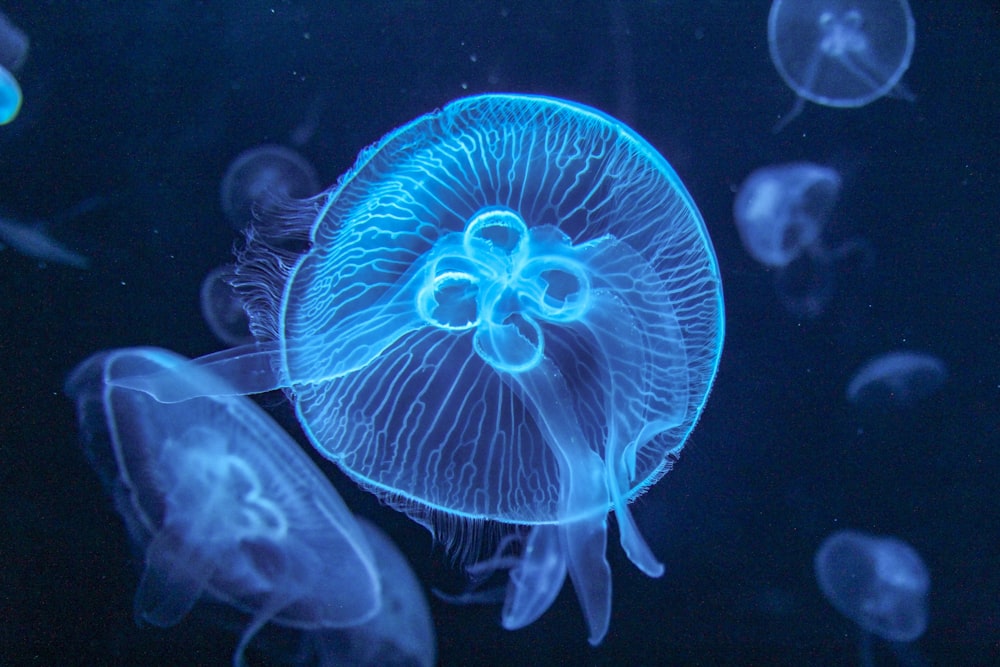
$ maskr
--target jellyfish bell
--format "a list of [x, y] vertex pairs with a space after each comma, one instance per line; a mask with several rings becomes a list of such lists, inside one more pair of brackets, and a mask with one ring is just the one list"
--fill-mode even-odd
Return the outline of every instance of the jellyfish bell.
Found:
[[[241, 665], [244, 649], [260, 628], [268, 622], [309, 630], [342, 627], [365, 622], [379, 612], [381, 585], [367, 540], [339, 496], [294, 441], [249, 399], [216, 395], [174, 404], [161, 404], [145, 394], [112, 385], [114, 377], [176, 367], [186, 360], [161, 348], [132, 348], [99, 353], [80, 363], [67, 380], [66, 393], [76, 401], [84, 451], [110, 493], [135, 545], [144, 551], [145, 566], [135, 598], [135, 619], [161, 627], [174, 626], [201, 597], [221, 602], [252, 616], [233, 655], [234, 665]], [[199, 368], [174, 380], [219, 389], [222, 383]]]
[[806, 100], [825, 106], [847, 108], [860, 107], [891, 93], [908, 99], [913, 97], [901, 84], [901, 78], [909, 66], [915, 43], [915, 23], [907, 0], [867, 0], [847, 2], [843, 0], [773, 0], [768, 21], [768, 41], [772, 61], [783, 80], [797, 95], [795, 105], [773, 129], [778, 132], [800, 114]]
[[436, 640], [429, 606], [420, 583], [403, 555], [389, 537], [371, 522], [358, 517], [358, 522], [371, 548], [380, 577], [382, 600], [379, 612], [366, 622], [348, 628], [310, 632], [304, 639], [318, 659], [317, 665], [355, 665], [359, 667], [376, 667], [384, 665], [412, 665], [420, 667], [431, 667], [436, 664]]
[[249, 319], [244, 308], [243, 300], [230, 282], [235, 275], [235, 265], [230, 264], [215, 268], [204, 277], [200, 290], [200, 305], [203, 318], [211, 331], [220, 341], [231, 347], [253, 343], [254, 339], [250, 331]]
[[819, 547], [814, 560], [815, 575], [823, 595], [839, 612], [855, 623], [864, 631], [890, 641], [910, 643], [925, 633], [928, 623], [927, 597], [930, 584], [930, 576], [920, 556], [911, 546], [896, 538], [876, 536], [844, 529], [831, 535]]
[[254, 216], [281, 213], [292, 200], [310, 198], [321, 189], [317, 173], [310, 163], [297, 152], [284, 146], [267, 144], [243, 151], [228, 166], [220, 187], [221, 208], [235, 230], [243, 230]]
[[868, 407], [908, 407], [929, 397], [939, 390], [947, 376], [947, 368], [942, 360], [930, 354], [904, 350], [899, 350], [872, 357], [855, 372], [846, 389], [847, 400], [853, 404]]
[[788, 312], [798, 317], [813, 318], [822, 315], [835, 295], [837, 264], [851, 257], [859, 257], [858, 272], [868, 271], [874, 255], [867, 241], [857, 238], [843, 240], [830, 247], [826, 239], [826, 230], [840, 192], [842, 180], [839, 172], [829, 167], [809, 162], [795, 162], [762, 167], [752, 172], [742, 183], [734, 200], [733, 215], [744, 248], [759, 263], [774, 270], [775, 289], [781, 303]]
[[809, 162], [799, 162], [767, 166], [754, 171], [742, 182], [734, 201], [734, 217], [743, 246], [758, 262], [770, 267], [785, 267], [818, 243], [839, 195], [841, 184], [840, 174], [832, 168]]
[[19, 71], [27, 59], [30, 41], [27, 35], [8, 18], [6, 14], [0, 11], [0, 67], [15, 73]]
[[4, 125], [11, 122], [17, 117], [23, 102], [23, 95], [19, 84], [12, 74], [5, 68], [0, 65], [0, 125]]
[[[486, 95], [457, 100], [390, 133], [362, 154], [334, 188], [304, 204], [301, 219], [256, 220], [237, 266], [238, 282], [247, 293], [257, 343], [211, 355], [193, 363], [225, 377], [225, 387], [190, 387], [172, 380], [178, 369], [117, 380], [167, 403], [218, 390], [251, 393], [286, 387], [310, 442], [356, 481], [405, 512], [458, 550], [477, 551], [455, 527], [489, 521], [529, 526], [526, 548], [513, 560], [503, 625], [521, 628], [545, 611], [559, 590], [552, 576], [569, 574], [585, 614], [592, 644], [601, 643], [610, 622], [611, 578], [606, 552], [608, 510], [615, 511], [621, 545], [636, 567], [652, 577], [663, 571], [632, 518], [627, 504], [669, 471], [703, 409], [721, 354], [724, 315], [719, 268], [703, 219], [680, 179], [663, 157], [630, 128], [594, 109], [559, 99], [521, 95]], [[300, 256], [281, 250], [290, 228], [308, 229], [310, 248]]]

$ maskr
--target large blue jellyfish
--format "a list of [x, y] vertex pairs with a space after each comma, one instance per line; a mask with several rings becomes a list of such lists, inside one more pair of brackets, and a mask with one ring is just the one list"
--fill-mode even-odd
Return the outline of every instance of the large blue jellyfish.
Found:
[[[487, 520], [531, 527], [518, 557], [503, 556], [496, 563], [513, 564], [502, 621], [508, 629], [528, 625], [549, 607], [569, 573], [596, 645], [608, 631], [612, 579], [605, 555], [609, 509], [617, 516], [622, 547], [643, 573], [658, 577], [663, 570], [637, 529], [626, 505], [670, 470], [701, 412], [718, 365], [723, 335], [723, 303], [717, 262], [704, 222], [676, 173], [661, 155], [630, 128], [592, 108], [552, 98], [518, 95], [486, 95], [458, 100], [389, 134], [366, 151], [332, 189], [307, 203], [298, 219], [264, 219], [251, 228], [237, 270], [259, 344], [200, 359], [244, 393], [286, 387], [311, 442], [361, 484], [455, 544], [464, 534], [454, 528]], [[184, 400], [190, 393], [170, 372], [123, 381], [164, 401]], [[302, 255], [290, 250], [300, 240], [309, 246]]]
[[[159, 348], [132, 348], [99, 353], [82, 362], [67, 381], [67, 392], [77, 403], [84, 451], [110, 492], [135, 544], [145, 552], [144, 570], [135, 599], [135, 618], [161, 627], [175, 625], [202, 596], [216, 600], [253, 615], [234, 654], [233, 665], [241, 665], [244, 648], [266, 622], [314, 631], [353, 626], [369, 621], [381, 610], [381, 579], [367, 538], [337, 493], [293, 440], [249, 399], [228, 396], [208, 397], [165, 406], [145, 394], [113, 385], [115, 377], [176, 367], [184, 358]], [[186, 385], [219, 387], [219, 381], [200, 369], [181, 379]]]

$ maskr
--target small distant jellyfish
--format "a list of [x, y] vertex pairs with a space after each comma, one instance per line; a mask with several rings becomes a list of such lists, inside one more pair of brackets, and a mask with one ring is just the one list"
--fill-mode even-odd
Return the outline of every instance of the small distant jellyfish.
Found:
[[11, 22], [7, 16], [0, 12], [0, 125], [4, 125], [14, 120], [17, 116], [22, 104], [23, 97], [21, 89], [14, 75], [21, 67], [27, 58], [29, 46], [29, 40], [26, 34]]
[[940, 389], [947, 376], [947, 368], [943, 361], [932, 355], [909, 351], [893, 351], [870, 359], [856, 371], [848, 385], [846, 392], [847, 400], [853, 404], [869, 407], [908, 407], [931, 396]]
[[915, 43], [915, 24], [907, 0], [775, 0], [769, 10], [768, 39], [771, 58], [779, 74], [797, 96], [794, 106], [774, 128], [777, 133], [801, 113], [806, 100], [825, 106], [846, 108], [861, 107], [889, 93], [908, 100], [914, 97], [902, 85], [900, 80], [909, 66]]
[[761, 168], [750, 174], [741, 185], [734, 202], [734, 215], [740, 237], [745, 249], [759, 262], [769, 267], [784, 267], [819, 243], [823, 229], [832, 212], [841, 188], [841, 176], [832, 168], [808, 162], [775, 165]]
[[823, 542], [816, 554], [814, 564], [818, 584], [824, 596], [838, 611], [859, 626], [863, 633], [861, 642], [862, 664], [872, 664], [870, 634], [897, 643], [913, 642], [925, 632], [928, 624], [927, 596], [930, 584], [930, 575], [920, 556], [910, 545], [896, 538], [876, 536], [845, 529], [832, 534]]
[[743, 246], [752, 257], [764, 266], [775, 269], [776, 290], [783, 304], [792, 314], [813, 317], [821, 315], [834, 293], [834, 263], [857, 251], [869, 253], [867, 243], [861, 240], [847, 241], [832, 249], [826, 248], [823, 242], [824, 231], [835, 205], [841, 186], [840, 174], [830, 167], [808, 162], [797, 162], [762, 167], [751, 173], [740, 186], [734, 202], [734, 217]]
[[23, 97], [19, 84], [12, 74], [6, 69], [0, 66], [0, 125], [6, 125], [16, 118], [22, 105]]
[[243, 301], [228, 279], [235, 274], [235, 265], [229, 264], [217, 268], [208, 273], [202, 283], [200, 291], [200, 305], [203, 318], [214, 335], [226, 345], [237, 346], [253, 342], [254, 338], [250, 330], [249, 319], [244, 308]]
[[296, 151], [280, 145], [264, 145], [243, 151], [230, 163], [223, 178], [220, 189], [221, 208], [235, 230], [244, 230], [254, 215], [266, 215], [279, 212], [289, 201], [308, 198], [316, 194], [321, 188], [317, 173], [310, 163]]
[[436, 640], [429, 606], [420, 584], [403, 555], [389, 537], [373, 524], [359, 517], [358, 521], [372, 550], [382, 583], [382, 603], [379, 613], [367, 622], [353, 627], [309, 633], [306, 638], [310, 643], [320, 665], [329, 665], [363, 667], [380, 667], [386, 665], [410, 665], [414, 667], [433, 667], [436, 663]]
[[15, 73], [21, 68], [27, 59], [30, 42], [28, 36], [14, 24], [10, 20], [4, 13], [0, 11], [0, 66]]
[[[113, 386], [112, 382], [121, 375], [174, 368], [186, 359], [160, 348], [135, 348], [101, 352], [87, 359], [70, 374], [65, 392], [76, 401], [84, 452], [112, 496], [134, 543], [144, 551], [144, 569], [134, 601], [135, 619], [160, 627], [176, 625], [202, 596], [226, 604], [252, 616], [233, 655], [233, 665], [242, 665], [244, 649], [266, 622], [310, 631], [357, 625], [375, 617], [381, 606], [381, 583], [367, 539], [338, 494], [295, 442], [253, 402], [241, 397], [205, 397], [170, 405], [160, 404], [145, 394]], [[175, 381], [224, 392], [224, 383], [200, 368]]]

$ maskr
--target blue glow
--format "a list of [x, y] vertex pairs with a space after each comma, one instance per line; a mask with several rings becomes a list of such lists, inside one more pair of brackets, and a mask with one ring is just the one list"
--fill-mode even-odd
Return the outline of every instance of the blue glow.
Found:
[[[461, 520], [533, 525], [519, 559], [513, 560], [503, 625], [518, 628], [536, 619], [552, 602], [566, 573], [574, 584], [595, 645], [604, 638], [611, 615], [611, 573], [605, 556], [608, 510], [616, 512], [622, 546], [635, 565], [652, 577], [663, 571], [636, 527], [626, 504], [670, 470], [703, 408], [720, 357], [724, 326], [721, 284], [716, 259], [703, 220], [676, 173], [657, 151], [624, 124], [586, 106], [546, 97], [487, 95], [459, 100], [393, 131], [363, 154], [332, 190], [305, 204], [300, 219], [259, 220], [236, 269], [260, 344], [219, 353], [195, 362], [220, 374], [243, 394], [285, 386], [312, 443], [354, 479], [452, 543], [461, 541]], [[215, 388], [182, 388], [168, 372], [121, 382], [165, 401], [181, 401]], [[285, 251], [287, 239], [307, 237], [312, 246], [299, 258]]]
[[20, 110], [23, 99], [22, 91], [15, 77], [5, 68], [0, 65], [0, 125], [8, 124], [16, 118]]
[[[145, 567], [135, 599], [135, 618], [161, 627], [177, 624], [201, 596], [227, 604], [253, 616], [234, 654], [234, 665], [241, 665], [244, 648], [266, 622], [304, 629], [325, 629], [354, 625], [374, 617], [380, 606], [380, 580], [366, 538], [339, 496], [301, 450], [264, 412], [246, 398], [203, 397], [182, 403], [162, 404], [145, 394], [111, 385], [113, 377], [176, 367], [185, 358], [156, 348], [135, 348], [99, 353], [84, 361], [70, 376], [65, 391], [76, 400], [85, 452], [112, 495], [134, 542], [145, 551]], [[205, 383], [207, 374], [201, 371], [174, 377], [177, 382]]]
[[927, 596], [930, 584], [929, 574], [919, 554], [909, 545], [895, 538], [874, 536], [854, 531], [844, 530], [830, 535], [822, 544], [815, 557], [815, 571], [822, 593], [836, 609], [866, 631], [888, 640], [903, 642], [915, 640], [925, 632], [928, 622]]

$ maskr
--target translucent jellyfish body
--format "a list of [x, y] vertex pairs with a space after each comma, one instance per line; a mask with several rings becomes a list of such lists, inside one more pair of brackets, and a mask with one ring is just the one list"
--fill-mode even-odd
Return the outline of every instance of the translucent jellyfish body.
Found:
[[317, 664], [360, 667], [380, 667], [384, 665], [411, 665], [415, 667], [433, 667], [436, 663], [436, 641], [430, 609], [420, 584], [403, 555], [389, 537], [373, 524], [359, 517], [359, 523], [371, 548], [381, 579], [382, 602], [379, 613], [365, 623], [340, 630], [327, 630], [311, 633], [306, 638], [317, 658]]
[[[477, 553], [480, 545], [459, 543], [463, 525], [487, 520], [529, 527], [521, 552], [501, 561], [513, 569], [502, 621], [507, 628], [524, 627], [546, 611], [568, 575], [576, 590], [595, 645], [603, 639], [611, 618], [611, 572], [605, 556], [609, 510], [615, 511], [622, 546], [635, 565], [652, 577], [663, 571], [634, 523], [627, 504], [670, 470], [701, 412], [718, 365], [724, 328], [721, 284], [714, 250], [694, 202], [667, 161], [630, 128], [594, 109], [559, 99], [518, 95], [487, 95], [457, 100], [390, 133], [363, 153], [333, 189], [302, 205], [302, 216], [256, 222], [236, 270], [260, 344], [204, 357], [195, 365], [212, 368], [245, 394], [285, 386], [312, 443], [359, 483], [409, 514], [460, 551]], [[192, 395], [166, 372], [121, 382], [165, 401], [184, 400]], [[300, 256], [284, 250], [288, 235], [309, 236], [309, 250]]]
[[893, 91], [901, 97], [911, 96], [899, 86], [901, 78], [909, 66], [915, 40], [914, 21], [907, 0], [773, 0], [768, 21], [768, 40], [772, 61], [785, 83], [795, 91], [797, 99], [792, 109], [774, 129], [779, 131], [800, 113], [805, 100], [829, 107], [861, 107]]
[[820, 588], [824, 595], [837, 610], [866, 630], [886, 639], [900, 641], [911, 641], [922, 635], [928, 624], [927, 598], [930, 582], [928, 571], [917, 552], [905, 542], [891, 537], [878, 537], [854, 531], [840, 531], [828, 537], [819, 548], [815, 558], [815, 571]]
[[810, 162], [796, 162], [762, 167], [751, 173], [740, 186], [733, 205], [734, 218], [743, 246], [752, 257], [765, 266], [775, 269], [775, 279], [778, 296], [788, 311], [796, 315], [814, 317], [822, 314], [835, 291], [835, 262], [857, 252], [866, 258], [870, 255], [867, 243], [862, 240], [848, 241], [829, 249], [824, 242], [824, 233], [841, 188], [841, 176], [832, 168]]
[[940, 388], [947, 376], [946, 364], [938, 358], [928, 354], [903, 350], [898, 350], [874, 357], [861, 366], [854, 374], [847, 387], [846, 396], [851, 403], [870, 407], [885, 406], [907, 407], [932, 395]]
[[[70, 376], [65, 390], [77, 403], [84, 450], [112, 496], [134, 542], [145, 551], [145, 566], [135, 599], [135, 618], [162, 627], [175, 625], [203, 595], [253, 616], [234, 654], [234, 664], [241, 665], [243, 651], [256, 632], [268, 621], [309, 631], [356, 625], [373, 617], [380, 610], [381, 582], [365, 535], [334, 489], [297, 445], [260, 409], [246, 398], [204, 397], [167, 406], [144, 394], [112, 385], [115, 376], [175, 367], [185, 359], [161, 349], [137, 348], [98, 353], [82, 363]], [[175, 379], [224, 393], [219, 380], [203, 370]]]
[[832, 212], [841, 188], [841, 177], [832, 168], [812, 163], [802, 162], [768, 166], [755, 170], [744, 180], [737, 193], [734, 203], [734, 218], [744, 247], [758, 262], [770, 267], [784, 267], [820, 243], [822, 232]]
[[235, 265], [225, 265], [210, 271], [203, 280], [200, 290], [200, 305], [203, 318], [214, 335], [225, 344], [235, 346], [251, 343], [254, 339], [250, 331], [249, 322], [242, 299], [230, 282], [235, 275]]
[[243, 230], [255, 215], [267, 215], [281, 212], [291, 200], [309, 198], [321, 189], [315, 169], [307, 160], [294, 150], [278, 145], [263, 145], [241, 152], [228, 166], [220, 187], [220, 199], [222, 210], [235, 230]]
[[24, 63], [27, 58], [29, 47], [29, 40], [26, 34], [11, 22], [7, 16], [0, 11], [0, 125], [7, 124], [16, 118], [22, 105], [23, 97], [20, 85], [14, 76]]

